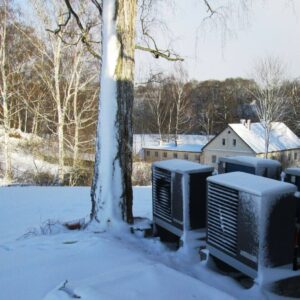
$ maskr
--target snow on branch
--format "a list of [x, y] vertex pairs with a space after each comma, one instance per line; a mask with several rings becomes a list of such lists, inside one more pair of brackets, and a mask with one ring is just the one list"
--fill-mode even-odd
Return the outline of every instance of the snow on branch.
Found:
[[69, 280], [65, 280], [65, 282], [63, 284], [59, 289], [59, 290], [64, 292], [70, 297], [76, 299], [81, 299], [81, 296], [80, 296], [75, 293], [74, 292], [70, 287], [67, 287], [68, 281]]
[[185, 60], [178, 55], [173, 53], [169, 50], [164, 50], [164, 51], [154, 48], [145, 47], [138, 45], [137, 45], [134, 47], [138, 50], [147, 51], [145, 52], [150, 52], [156, 59], [160, 58], [160, 57], [170, 61], [183, 61]]

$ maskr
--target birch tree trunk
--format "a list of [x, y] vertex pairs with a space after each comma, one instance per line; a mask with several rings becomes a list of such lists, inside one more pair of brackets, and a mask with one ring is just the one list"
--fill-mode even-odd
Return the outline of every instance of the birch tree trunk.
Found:
[[95, 169], [94, 180], [91, 193], [92, 199], [92, 203], [91, 220], [95, 220], [99, 222], [101, 227], [105, 228], [112, 222], [124, 220], [128, 223], [133, 223], [132, 208], [132, 188], [131, 181], [132, 159], [132, 113], [134, 93], [134, 60], [135, 38], [136, 0], [103, 0], [103, 46], [100, 101], [98, 118]]
[[10, 120], [9, 116], [8, 105], [6, 95], [6, 93], [4, 93], [3, 102], [3, 115], [4, 121], [3, 119], [4, 127], [4, 159], [5, 163], [4, 180], [5, 184], [10, 182], [12, 178], [11, 159], [11, 154], [9, 138]]
[[75, 173], [74, 175], [75, 170], [78, 165], [79, 153], [79, 135], [80, 119], [78, 115], [77, 109], [78, 103], [78, 97], [79, 83], [80, 77], [78, 73], [76, 73], [75, 85], [74, 86], [73, 107], [74, 127], [74, 134], [73, 155], [73, 161], [72, 168], [73, 166], [73, 171], [70, 176], [69, 183], [70, 185], [74, 185], [76, 180], [75, 177]]
[[7, 75], [6, 66], [7, 68], [6, 54], [7, 48], [6, 50], [7, 40], [7, 13], [8, 5], [5, 1], [4, 6], [4, 10], [2, 23], [0, 29], [0, 88], [1, 104], [3, 112], [4, 137], [4, 160], [5, 164], [4, 177], [4, 182], [6, 183], [10, 182], [11, 178], [11, 159], [10, 152], [9, 137], [10, 121], [8, 103], [8, 92]]
[[60, 72], [61, 61], [62, 43], [61, 39], [57, 39], [54, 43], [53, 49], [54, 75], [54, 86], [55, 100], [57, 108], [57, 118], [58, 118], [57, 122], [58, 150], [58, 176], [59, 182], [61, 185], [64, 181], [64, 116], [62, 104], [61, 93], [60, 88], [61, 70]]

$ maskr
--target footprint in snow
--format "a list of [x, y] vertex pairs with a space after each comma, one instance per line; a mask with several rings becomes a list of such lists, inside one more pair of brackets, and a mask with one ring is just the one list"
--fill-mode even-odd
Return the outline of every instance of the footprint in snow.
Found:
[[0, 249], [2, 249], [6, 251], [10, 251], [13, 249], [9, 247], [4, 245], [0, 245]]

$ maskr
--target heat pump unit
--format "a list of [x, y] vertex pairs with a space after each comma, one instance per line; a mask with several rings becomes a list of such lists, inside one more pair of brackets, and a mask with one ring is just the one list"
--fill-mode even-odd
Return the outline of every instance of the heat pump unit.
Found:
[[234, 157], [223, 157], [219, 158], [218, 173], [220, 174], [238, 171], [261, 176], [278, 180], [280, 179], [281, 170], [281, 165], [278, 161], [270, 159], [265, 159], [256, 157], [244, 156], [238, 156]]
[[241, 172], [233, 172], [214, 176], [207, 178], [207, 246], [209, 253], [231, 266], [253, 278], [257, 276], [261, 267], [273, 267], [292, 263], [293, 255], [295, 226], [296, 204], [295, 199], [293, 196], [296, 189], [294, 185], [275, 180]]
[[297, 186], [298, 191], [300, 191], [300, 168], [287, 168], [285, 171], [285, 179], [284, 181], [294, 184]]
[[300, 223], [300, 168], [287, 168], [285, 171], [285, 176], [284, 181], [287, 182], [291, 183], [296, 185], [297, 189], [297, 191], [295, 194], [295, 196], [297, 204], [297, 222]]
[[152, 187], [153, 209], [153, 221], [154, 227], [160, 227], [178, 237], [181, 237], [184, 231], [202, 228], [206, 227], [206, 178], [212, 174], [214, 168], [185, 160], [173, 159], [175, 160], [167, 160], [153, 163], [152, 168]]

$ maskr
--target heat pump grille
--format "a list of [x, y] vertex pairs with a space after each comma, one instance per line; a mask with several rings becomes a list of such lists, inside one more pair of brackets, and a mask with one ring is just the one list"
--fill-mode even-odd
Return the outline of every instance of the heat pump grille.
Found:
[[171, 172], [167, 171], [157, 168], [153, 168], [153, 185], [152, 190], [153, 188], [153, 214], [171, 223], [172, 218], [171, 205]]
[[207, 238], [208, 242], [226, 251], [235, 256], [237, 252], [237, 234], [238, 200], [239, 198], [238, 191], [231, 189], [212, 183], [208, 183], [208, 220], [207, 218], [208, 226], [208, 234]]

